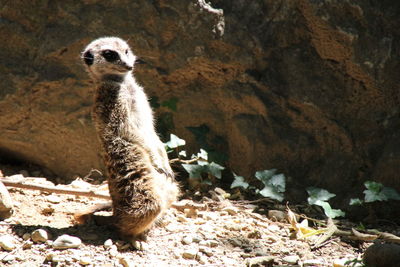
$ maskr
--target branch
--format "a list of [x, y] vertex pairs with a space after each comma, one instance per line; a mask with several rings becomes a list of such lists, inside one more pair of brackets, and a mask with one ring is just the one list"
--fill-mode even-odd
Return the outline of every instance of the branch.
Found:
[[169, 161], [171, 165], [172, 164], [179, 163], [186, 164], [190, 164], [195, 162], [199, 160], [200, 159], [196, 157], [189, 160], [186, 160], [178, 158], [172, 159]]
[[110, 196], [107, 194], [103, 194], [97, 193], [91, 190], [87, 190], [65, 189], [59, 188], [52, 186], [39, 185], [20, 181], [14, 181], [7, 179], [2, 178], [4, 179], [0, 179], [0, 183], [1, 181], [5, 186], [10, 187], [26, 189], [43, 191], [46, 192], [50, 193], [67, 194], [78, 196], [93, 197], [110, 200]]

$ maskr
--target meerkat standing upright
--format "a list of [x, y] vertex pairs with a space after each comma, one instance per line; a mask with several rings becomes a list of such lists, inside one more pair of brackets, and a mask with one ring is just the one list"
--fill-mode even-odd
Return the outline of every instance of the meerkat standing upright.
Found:
[[155, 131], [152, 111], [142, 87], [137, 84], [132, 74], [133, 69], [136, 58], [125, 41], [115, 37], [104, 37], [92, 41], [83, 52], [83, 60], [91, 77], [95, 81], [97, 87], [93, 112], [93, 116], [98, 134], [104, 151], [106, 166], [108, 170], [108, 181], [109, 189], [112, 200], [114, 223], [123, 237], [134, 239], [143, 239], [145, 233], [159, 217], [177, 198], [179, 191], [163, 145]]

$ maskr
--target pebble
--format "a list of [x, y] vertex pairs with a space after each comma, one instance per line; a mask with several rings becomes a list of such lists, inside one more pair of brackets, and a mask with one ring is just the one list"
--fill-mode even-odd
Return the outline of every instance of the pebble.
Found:
[[77, 237], [72, 236], [65, 234], [56, 239], [52, 244], [53, 248], [58, 249], [59, 249], [78, 248], [82, 243], [82, 241]]
[[191, 218], [197, 218], [198, 214], [196, 213], [198, 213], [196, 209], [190, 209], [186, 208], [185, 210], [184, 208], [184, 215], [185, 213], [186, 217]]
[[191, 249], [187, 250], [182, 253], [182, 257], [185, 259], [195, 259], [196, 255], [198, 252], [198, 250], [196, 249]]
[[15, 260], [16, 258], [16, 256], [11, 254], [8, 254], [1, 259], [3, 263], [4, 262], [10, 262]]
[[78, 178], [76, 179], [69, 184], [74, 188], [83, 189], [89, 189], [93, 186], [91, 184], [85, 181], [80, 178]]
[[269, 210], [268, 213], [268, 218], [272, 220], [281, 222], [286, 221], [287, 217], [287, 213], [283, 211], [277, 210]]
[[272, 256], [262, 256], [260, 257], [255, 257], [246, 259], [246, 266], [250, 267], [257, 266], [272, 266], [272, 264], [274, 260], [276, 257]]
[[196, 260], [201, 264], [206, 264], [207, 260], [205, 256], [200, 253], [199, 252], [196, 256]]
[[177, 220], [180, 222], [184, 223], [188, 221], [186, 217], [180, 214], [177, 216]]
[[38, 230], [34, 230], [31, 234], [32, 241], [36, 243], [42, 243], [46, 242], [49, 238], [48, 232], [43, 229], [36, 229]]
[[110, 248], [109, 252], [112, 257], [114, 257], [118, 255], [118, 249], [116, 245], [111, 245]]
[[24, 233], [22, 237], [23, 240], [25, 241], [30, 239], [31, 238], [31, 234], [29, 233]]
[[50, 195], [46, 197], [46, 200], [51, 203], [56, 204], [60, 203], [61, 202], [61, 198], [55, 195]]
[[286, 256], [282, 258], [283, 261], [290, 264], [296, 264], [299, 260], [299, 256], [295, 255], [288, 255], [290, 256]]
[[221, 210], [224, 211], [228, 213], [229, 215], [233, 215], [232, 216], [237, 214], [238, 213], [238, 209], [235, 207], [226, 207], [223, 209]]
[[113, 244], [113, 241], [111, 239], [107, 239], [104, 243], [104, 247], [106, 248], [110, 248]]
[[123, 265], [125, 267], [132, 267], [136, 266], [133, 261], [124, 257], [123, 257], [119, 259], [119, 263]]
[[7, 189], [2, 182], [1, 184], [0, 182], [0, 220], [3, 220], [9, 218], [13, 213], [13, 202], [11, 197]]
[[213, 252], [209, 247], [203, 246], [199, 246], [199, 251], [203, 253], [209, 257], [213, 256], [214, 253]]
[[311, 259], [309, 260], [304, 260], [303, 262], [303, 266], [322, 266], [326, 264], [327, 263], [323, 261], [318, 259]]
[[91, 264], [92, 261], [90, 257], [86, 256], [84, 256], [80, 258], [79, 263], [82, 265], [87, 265]]
[[190, 236], [184, 236], [182, 239], [182, 244], [187, 245], [191, 244], [193, 242], [193, 238]]
[[16, 241], [13, 236], [9, 235], [2, 235], [4, 236], [0, 236], [0, 247], [4, 249], [4, 250], [11, 251], [16, 247]]

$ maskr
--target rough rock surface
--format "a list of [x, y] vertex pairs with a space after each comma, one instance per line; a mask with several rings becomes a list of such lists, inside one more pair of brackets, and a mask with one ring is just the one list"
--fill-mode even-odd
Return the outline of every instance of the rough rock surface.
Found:
[[314, 184], [336, 193], [354, 190], [353, 186], [367, 179], [373, 179], [400, 190], [398, 176], [400, 163], [399, 112], [399, 78], [400, 4], [392, 1], [316, 1], [310, 0], [288, 1], [243, 1], [213, 0], [209, 6], [204, 0], [178, 1], [121, 1], [90, 0], [72, 4], [67, 1], [3, 1], [0, 5], [0, 131], [0, 157], [20, 159], [44, 166], [61, 177], [69, 178], [76, 174], [84, 175], [92, 168], [102, 169], [102, 161], [90, 114], [93, 90], [92, 85], [80, 62], [79, 53], [88, 42], [95, 38], [106, 35], [117, 35], [128, 40], [136, 53], [146, 63], [136, 66], [136, 76], [151, 97], [159, 120], [158, 126], [163, 133], [172, 132], [187, 140], [190, 148], [207, 147], [226, 153], [227, 163], [238, 174], [251, 177], [256, 170], [277, 168], [301, 184]]

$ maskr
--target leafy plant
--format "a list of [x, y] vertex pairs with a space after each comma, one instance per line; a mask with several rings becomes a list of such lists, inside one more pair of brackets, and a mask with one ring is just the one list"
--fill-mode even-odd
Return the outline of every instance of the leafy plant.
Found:
[[258, 193], [265, 197], [269, 197], [276, 200], [281, 201], [282, 201], [284, 197], [283, 194], [284, 193], [286, 189], [285, 184], [285, 176], [282, 174], [276, 174], [276, 169], [273, 169], [269, 170], [257, 171], [254, 176], [264, 184], [264, 188], [262, 190], [258, 191]]
[[231, 185], [230, 187], [231, 189], [233, 188], [237, 188], [241, 187], [241, 188], [245, 189], [249, 188], [249, 185], [245, 180], [243, 176], [239, 176], [234, 173], [233, 172], [234, 180]]
[[180, 161], [182, 164], [182, 166], [189, 175], [189, 178], [195, 179], [199, 179], [201, 183], [206, 184], [212, 184], [213, 179], [221, 179], [222, 175], [222, 171], [226, 168], [212, 161], [210, 162], [208, 158], [208, 154], [206, 150], [202, 149], [195, 155], [193, 154], [190, 159], [185, 159], [187, 156], [185, 150], [179, 149], [187, 143], [182, 139], [173, 134], [170, 135], [170, 140], [165, 143], [167, 153], [175, 152], [178, 157], [175, 161]]
[[331, 217], [329, 218], [344, 217], [346, 213], [339, 209], [333, 209], [327, 201], [336, 195], [331, 193], [324, 189], [313, 187], [309, 187], [306, 189], [309, 195], [308, 199], [307, 199], [309, 204], [313, 205], [317, 205], [322, 207], [326, 216]]
[[378, 201], [399, 200], [400, 200], [400, 194], [394, 189], [389, 187], [385, 187], [383, 184], [372, 181], [366, 181], [364, 184], [367, 189], [363, 191], [364, 195], [364, 200], [358, 199], [360, 198], [355, 198], [351, 199], [349, 204], [352, 205], [361, 205], [364, 203], [368, 203]]

